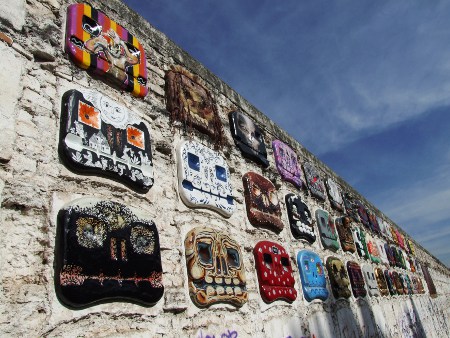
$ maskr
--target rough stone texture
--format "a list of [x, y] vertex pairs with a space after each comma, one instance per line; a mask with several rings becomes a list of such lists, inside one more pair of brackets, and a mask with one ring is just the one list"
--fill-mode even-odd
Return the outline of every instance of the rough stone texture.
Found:
[[13, 27], [16, 30], [20, 31], [25, 23], [26, 12], [25, 9], [25, 0], [3, 0], [2, 3], [2, 9], [0, 12], [0, 20], [1, 22], [5, 21], [6, 24]]
[[[3, 83], [8, 83], [1, 92], [1, 124], [0, 153], [9, 151], [0, 161], [0, 336], [27, 336], [70, 337], [87, 336], [142, 337], [207, 337], [262, 337], [339, 336], [354, 331], [357, 336], [382, 334], [386, 337], [417, 336], [441, 337], [450, 335], [450, 271], [416, 243], [416, 255], [421, 262], [427, 262], [439, 296], [433, 299], [428, 294], [422, 295], [368, 298], [364, 300], [314, 302], [309, 305], [303, 298], [295, 259], [297, 251], [304, 248], [312, 249], [324, 260], [331, 252], [323, 249], [319, 239], [312, 245], [294, 239], [290, 232], [284, 201], [285, 194], [297, 191], [292, 185], [282, 181], [275, 167], [272, 148], [267, 146], [270, 165], [266, 170], [245, 159], [234, 145], [229, 128], [227, 112], [237, 109], [250, 116], [263, 128], [267, 145], [278, 138], [295, 149], [301, 163], [312, 161], [324, 177], [330, 176], [347, 191], [351, 191], [379, 215], [388, 220], [385, 216], [286, 133], [218, 78], [118, 0], [90, 2], [126, 28], [141, 41], [147, 53], [150, 94], [142, 101], [114, 89], [75, 66], [63, 52], [66, 7], [75, 0], [30, 0], [26, 1], [7, 1], [8, 5], [0, 15], [0, 30], [14, 39], [12, 47], [0, 42]], [[99, 305], [76, 311], [64, 307], [56, 297], [54, 289], [54, 258], [57, 211], [67, 203], [82, 196], [108, 199], [137, 207], [152, 215], [159, 230], [165, 292], [164, 296], [153, 308], [120, 302]], [[152, 137], [155, 184], [147, 194], [139, 194], [114, 181], [105, 178], [75, 174], [61, 163], [57, 152], [61, 98], [65, 90], [91, 87], [115, 99], [140, 115], [148, 126]], [[223, 153], [230, 169], [237, 211], [228, 219], [206, 209], [189, 209], [181, 200], [178, 193], [175, 148], [186, 134], [170, 125], [164, 98], [164, 75], [172, 64], [181, 65], [202, 78], [217, 101], [226, 141]], [[242, 247], [246, 271], [249, 300], [241, 309], [226, 305], [216, 305], [206, 309], [198, 309], [189, 298], [183, 244], [186, 233], [196, 226], [207, 226], [229, 231]], [[259, 240], [277, 241], [289, 251], [294, 271], [298, 299], [291, 304], [280, 301], [269, 304], [263, 302], [259, 294], [252, 249]], [[266, 229], [255, 228], [248, 222], [243, 195], [242, 174], [252, 170], [270, 179], [277, 187], [282, 206], [282, 218], [286, 227], [278, 234]], [[300, 193], [313, 214], [317, 208], [326, 209], [334, 218], [342, 215], [331, 208], [329, 201], [318, 202], [305, 192]], [[345, 261], [350, 260], [366, 263], [353, 254], [339, 250], [334, 255]], [[194, 131], [192, 139], [208, 144], [208, 139]], [[17, 80], [12, 82], [11, 71]], [[4, 136], [9, 131], [11, 138]]]

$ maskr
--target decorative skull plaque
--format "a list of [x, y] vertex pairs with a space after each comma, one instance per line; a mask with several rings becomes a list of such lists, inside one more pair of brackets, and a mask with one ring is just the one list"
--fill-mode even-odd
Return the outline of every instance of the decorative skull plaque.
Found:
[[243, 175], [243, 181], [245, 200], [248, 217], [251, 225], [271, 228], [277, 231], [281, 231], [283, 229], [284, 225], [281, 219], [281, 209], [276, 190], [272, 182], [257, 173], [249, 172]]
[[398, 242], [398, 245], [401, 247], [399, 248], [405, 249], [405, 245], [404, 236], [396, 229], [395, 231]]
[[388, 266], [389, 264], [389, 262], [387, 254], [385, 250], [385, 245], [386, 243], [382, 240], [375, 240], [378, 250], [380, 259], [382, 263]]
[[371, 296], [379, 296], [380, 292], [378, 288], [376, 279], [371, 265], [367, 264], [365, 264], [362, 269], [365, 279], [366, 283], [368, 287], [370, 297]]
[[369, 219], [369, 224], [370, 228], [372, 231], [373, 232], [380, 235], [381, 233], [380, 225], [379, 225], [377, 216], [375, 215], [373, 211], [367, 211], [367, 212]]
[[75, 171], [99, 174], [123, 181], [127, 185], [141, 192], [147, 192], [153, 184], [153, 169], [150, 137], [147, 127], [139, 117], [123, 106], [109, 98], [95, 91], [86, 89], [81, 92], [77, 90], [69, 90], [63, 96], [62, 105], [59, 152], [61, 157], [68, 166]]
[[246, 287], [246, 282], [245, 271], [243, 263], [243, 258], [240, 247], [237, 242], [232, 239], [226, 233], [206, 227], [202, 228], [198, 227], [193, 229], [186, 235], [185, 244], [185, 249], [189, 291], [192, 300], [198, 307], [206, 307], [219, 302], [229, 303], [239, 307], [246, 303], [248, 295]]
[[388, 286], [382, 270], [382, 269], [377, 267], [374, 270], [375, 277], [378, 285], [378, 287], [382, 296], [388, 296], [389, 294]]
[[408, 239], [407, 241], [407, 245], [409, 249], [410, 254], [414, 256], [415, 256], [415, 248], [413, 243], [412, 240]]
[[352, 236], [352, 232], [351, 221], [350, 217], [346, 216], [344, 217], [340, 217], [335, 219], [335, 223], [340, 240], [342, 249], [348, 252], [352, 252], [352, 253], [356, 251], [356, 247]]
[[285, 197], [286, 205], [291, 231], [293, 235], [296, 239], [303, 239], [307, 241], [311, 244], [315, 242], [316, 238], [313, 227], [313, 220], [311, 216], [311, 213], [308, 207], [301, 199], [300, 195], [291, 194], [287, 194]]
[[426, 263], [422, 263], [421, 265], [423, 274], [427, 285], [430, 296], [431, 297], [433, 298], [437, 297], [437, 291], [435, 285], [431, 276], [429, 272], [428, 266]]
[[351, 293], [348, 287], [350, 283], [347, 273], [345, 269], [344, 264], [342, 261], [335, 257], [332, 256], [327, 258], [326, 265], [329, 278], [333, 294], [336, 299], [340, 298], [344, 298], [348, 299], [351, 295]]
[[384, 247], [389, 263], [390, 266], [394, 267], [396, 264], [395, 258], [392, 250], [389, 244], [385, 243], [384, 246]]
[[166, 107], [170, 114], [171, 122], [178, 121], [182, 122], [185, 128], [189, 128], [193, 127], [199, 131], [209, 136], [215, 142], [216, 148], [223, 146], [223, 129], [215, 103], [210, 93], [203, 84], [200, 78], [180, 67], [174, 66], [166, 75]]
[[199, 207], [208, 208], [216, 211], [226, 217], [230, 217], [235, 209], [235, 205], [233, 197], [229, 169], [224, 159], [219, 153], [208, 148], [199, 143], [192, 141], [183, 141], [180, 145], [177, 152], [178, 162], [178, 170], [179, 192], [184, 203], [190, 207]]
[[356, 262], [348, 261], [347, 264], [348, 275], [349, 275], [352, 291], [355, 298], [361, 297], [365, 297], [367, 293], [366, 291], [364, 279], [361, 268]]
[[396, 286], [392, 277], [392, 273], [387, 270], [384, 270], [384, 276], [387, 283], [388, 288], [391, 295], [397, 295], [397, 293]]
[[267, 159], [267, 153], [264, 138], [260, 128], [247, 116], [240, 112], [234, 111], [229, 114], [231, 132], [236, 144], [243, 154], [246, 157], [260, 164], [264, 167], [269, 167], [269, 162]]
[[277, 169], [283, 179], [294, 184], [298, 188], [302, 188], [303, 184], [300, 165], [299, 165], [295, 151], [290, 147], [286, 144], [279, 140], [273, 140], [272, 145]]
[[359, 222], [358, 210], [358, 206], [357, 206], [354, 198], [350, 193], [346, 193], [342, 195], [344, 203], [346, 214], [348, 216], [352, 219], [353, 222]]
[[62, 302], [70, 307], [77, 308], [89, 306], [98, 303], [114, 300], [136, 302], [147, 306], [155, 303], [163, 296], [162, 272], [158, 232], [154, 223], [144, 214], [136, 209], [130, 208], [118, 203], [91, 198], [82, 198], [74, 201], [59, 212], [58, 217], [58, 226], [55, 281], [57, 294]]
[[306, 250], [300, 250], [297, 255], [297, 263], [302, 284], [303, 293], [306, 300], [310, 302], [315, 299], [319, 299], [325, 301], [328, 297], [329, 293], [326, 287], [326, 281], [323, 264], [319, 256], [314, 252]]
[[260, 294], [265, 302], [270, 303], [278, 299], [285, 300], [292, 303], [297, 297], [297, 292], [294, 287], [295, 283], [289, 256], [283, 247], [277, 243], [266, 241], [260, 241], [255, 247], [253, 251], [255, 259], [256, 270], [258, 277]]
[[90, 70], [106, 78], [107, 80], [138, 97], [145, 97], [148, 91], [147, 85], [147, 72], [145, 51], [139, 41], [124, 28], [109, 18], [103, 13], [85, 3], [70, 5], [67, 10], [67, 22], [65, 42], [65, 50], [76, 65], [84, 69]]
[[356, 204], [358, 208], [358, 213], [362, 224], [368, 229], [370, 229], [370, 226], [369, 217], [367, 213], [366, 207], [362, 204], [362, 202], [358, 200], [357, 202], [356, 200]]
[[316, 219], [321, 237], [322, 245], [323, 243], [324, 248], [329, 249], [336, 252], [339, 248], [338, 238], [336, 230], [332, 218], [326, 211], [321, 209], [317, 209], [315, 213], [316, 215]]
[[392, 271], [391, 273], [391, 277], [394, 282], [396, 290], [398, 295], [405, 295], [403, 283], [398, 272], [396, 271]]
[[342, 196], [340, 187], [338, 185], [332, 178], [328, 177], [326, 181], [325, 182], [330, 202], [332, 207], [337, 210], [342, 212], [344, 209], [344, 204]]
[[318, 171], [314, 165], [308, 162], [306, 162], [305, 164], [304, 162], [304, 167], [306, 179], [307, 184], [312, 196], [318, 199], [323, 201], [326, 199], [325, 194], [325, 188], [322, 179], [321, 179]]
[[360, 258], [369, 259], [369, 255], [366, 242], [365, 235], [364, 231], [358, 227], [354, 227], [352, 230], [353, 237], [356, 247], [357, 252]]
[[370, 234], [366, 234], [366, 239], [367, 247], [371, 261], [377, 264], [380, 263], [380, 257], [377, 244], [374, 239]]

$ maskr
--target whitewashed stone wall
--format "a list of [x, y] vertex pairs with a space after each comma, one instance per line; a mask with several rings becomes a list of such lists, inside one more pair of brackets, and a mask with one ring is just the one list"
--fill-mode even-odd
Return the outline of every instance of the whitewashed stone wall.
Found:
[[[0, 15], [0, 30], [14, 41], [0, 42], [0, 79], [2, 83], [0, 113], [0, 336], [53, 337], [103, 336], [166, 337], [299, 337], [313, 335], [317, 337], [375, 336], [379, 334], [386, 337], [413, 336], [445, 337], [450, 335], [450, 271], [416, 244], [418, 259], [430, 263], [430, 271], [439, 295], [433, 300], [428, 294], [422, 295], [369, 298], [362, 300], [314, 302], [309, 305], [303, 298], [294, 257], [299, 249], [310, 248], [324, 258], [332, 253], [323, 249], [317, 240], [312, 247], [294, 239], [290, 233], [286, 211], [282, 209], [285, 229], [278, 235], [271, 231], [252, 227], [247, 218], [243, 196], [242, 175], [248, 171], [255, 171], [271, 179], [277, 186], [280, 197], [295, 190], [291, 185], [283, 182], [275, 169], [273, 155], [269, 146], [270, 167], [265, 171], [243, 158], [231, 139], [227, 113], [235, 108], [251, 116], [264, 128], [267, 146], [278, 137], [294, 147], [301, 161], [312, 160], [320, 167], [322, 174], [334, 177], [347, 191], [352, 189], [299, 144], [224, 83], [118, 0], [91, 1], [92, 5], [126, 28], [140, 40], [146, 50], [149, 76], [149, 94], [143, 101], [122, 93], [93, 78], [73, 64], [63, 52], [63, 43], [66, 8], [75, 1], [57, 0], [3, 0]], [[66, 203], [83, 196], [104, 198], [141, 208], [153, 217], [159, 230], [162, 252], [164, 296], [153, 308], [120, 302], [98, 305], [82, 310], [69, 310], [57, 300], [54, 288], [54, 258], [57, 212]], [[142, 116], [151, 132], [154, 159], [155, 183], [147, 194], [139, 194], [109, 179], [75, 174], [67, 169], [58, 158], [59, 120], [62, 95], [66, 90], [91, 87], [110, 96]], [[216, 98], [226, 137], [223, 153], [230, 167], [237, 210], [229, 220], [209, 210], [192, 210], [184, 205], [177, 192], [176, 160], [174, 150], [184, 136], [180, 130], [170, 128], [164, 97], [164, 74], [172, 64], [181, 65], [202, 78]], [[199, 310], [188, 297], [183, 241], [186, 233], [195, 226], [209, 226], [229, 231], [243, 248], [249, 295], [249, 302], [239, 309], [222, 304]], [[279, 242], [291, 253], [299, 297], [291, 304], [279, 301], [269, 305], [263, 302], [259, 294], [252, 250], [257, 242], [265, 239]], [[334, 216], [340, 215], [332, 210], [328, 202], [318, 203], [302, 192], [310, 209], [325, 208]], [[358, 257], [339, 250], [336, 255], [343, 260], [355, 260], [364, 264]], [[194, 138], [202, 141], [202, 137], [195, 133]]]

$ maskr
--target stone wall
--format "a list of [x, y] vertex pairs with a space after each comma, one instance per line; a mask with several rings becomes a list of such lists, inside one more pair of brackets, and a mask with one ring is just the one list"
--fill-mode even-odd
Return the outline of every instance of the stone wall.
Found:
[[[298, 249], [310, 248], [324, 258], [332, 253], [322, 248], [318, 240], [312, 245], [294, 239], [289, 231], [287, 215], [283, 208], [284, 230], [277, 234], [270, 230], [253, 227], [248, 221], [243, 194], [242, 175], [249, 171], [255, 171], [270, 179], [277, 186], [279, 197], [296, 190], [281, 179], [274, 165], [272, 150], [268, 147], [270, 165], [266, 170], [243, 158], [232, 139], [227, 113], [235, 108], [252, 117], [264, 130], [267, 146], [275, 139], [281, 139], [295, 149], [301, 162], [309, 159], [319, 167], [322, 175], [332, 177], [347, 191], [354, 190], [297, 142], [222, 81], [118, 0], [91, 1], [92, 5], [126, 28], [141, 41], [146, 51], [149, 80], [149, 94], [142, 100], [114, 89], [73, 64], [64, 52], [65, 23], [67, 6], [75, 1], [67, 0], [5, 0], [0, 13], [0, 32], [4, 34], [0, 43], [0, 76], [3, 87], [0, 93], [0, 203], [0, 332], [2, 336], [131, 336], [254, 337], [349, 336], [354, 329], [359, 336], [420, 336], [424, 332], [431, 337], [450, 336], [449, 320], [450, 316], [450, 271], [416, 243], [416, 255], [420, 261], [428, 263], [438, 294], [436, 298], [425, 295], [396, 296], [307, 303], [303, 298], [295, 259]], [[163, 271], [164, 297], [151, 308], [123, 302], [115, 302], [74, 310], [64, 307], [56, 297], [54, 285], [54, 253], [58, 210], [75, 198], [93, 196], [140, 208], [153, 217], [160, 235]], [[113, 180], [93, 175], [80, 175], [68, 170], [58, 157], [61, 98], [68, 89], [94, 88], [123, 104], [141, 116], [151, 132], [155, 183], [147, 194], [138, 193]], [[225, 145], [222, 152], [230, 168], [234, 195], [237, 208], [231, 217], [227, 219], [212, 211], [188, 208], [181, 200], [177, 191], [177, 169], [175, 150], [181, 139], [191, 137], [207, 144], [207, 140], [198, 133], [188, 136], [181, 129], [170, 126], [165, 100], [165, 73], [173, 65], [180, 65], [197, 75], [204, 81], [216, 100], [225, 135]], [[207, 226], [229, 231], [243, 249], [249, 296], [248, 302], [239, 309], [224, 304], [201, 309], [192, 304], [188, 292], [183, 242], [187, 231], [198, 226]], [[281, 301], [266, 305], [260, 297], [252, 250], [261, 239], [281, 243], [291, 254], [298, 297], [292, 304]], [[302, 194], [311, 210], [322, 207], [335, 216], [341, 215], [330, 207], [329, 202], [317, 202], [303, 190]], [[344, 260], [366, 261], [340, 250], [335, 255]], [[369, 207], [376, 210], [367, 200], [359, 196]]]

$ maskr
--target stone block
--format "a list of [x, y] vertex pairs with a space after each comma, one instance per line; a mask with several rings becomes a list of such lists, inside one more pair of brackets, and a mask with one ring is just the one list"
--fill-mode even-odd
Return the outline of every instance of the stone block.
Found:
[[0, 12], [0, 18], [6, 21], [16, 30], [20, 31], [25, 23], [25, 18], [26, 14], [25, 7], [25, 0], [3, 0], [2, 3], [2, 9]]

